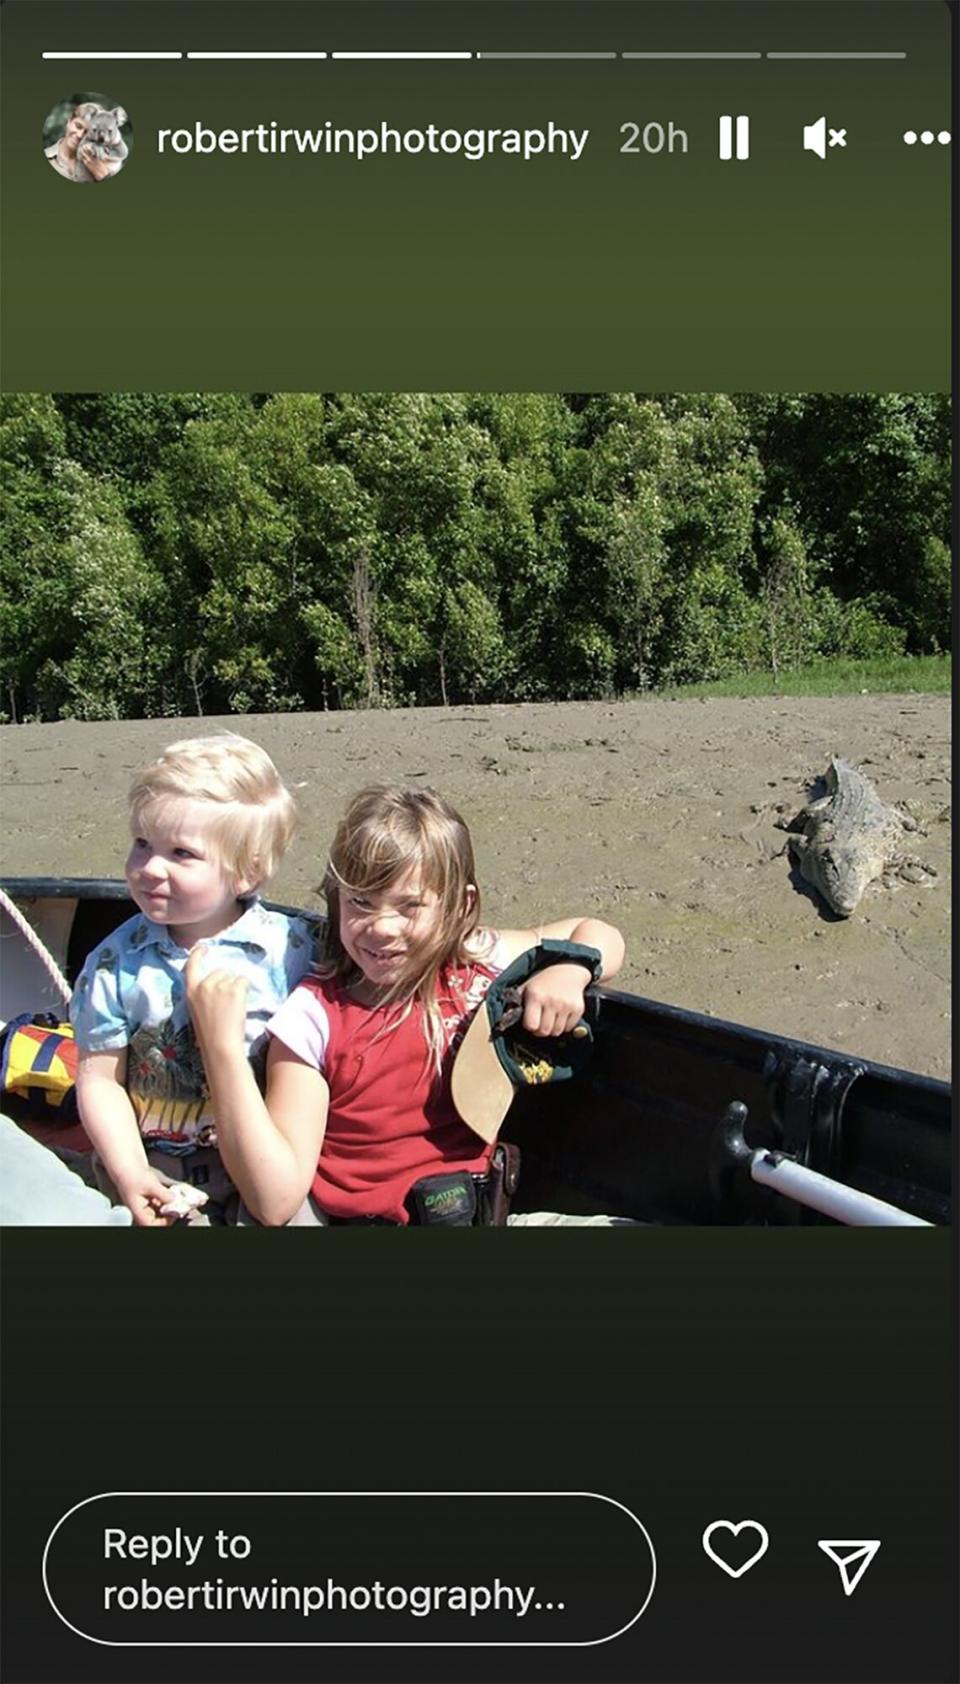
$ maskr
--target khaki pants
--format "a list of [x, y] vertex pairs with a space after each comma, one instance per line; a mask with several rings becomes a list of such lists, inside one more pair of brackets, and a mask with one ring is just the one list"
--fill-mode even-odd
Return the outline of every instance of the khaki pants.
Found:
[[[150, 1166], [165, 1183], [171, 1186], [185, 1182], [208, 1194], [207, 1204], [200, 1209], [192, 1211], [183, 1220], [184, 1224], [193, 1226], [236, 1225], [241, 1202], [240, 1196], [227, 1173], [217, 1150], [212, 1147], [200, 1147], [182, 1157], [149, 1148], [146, 1153]], [[98, 1155], [94, 1153], [93, 1160], [97, 1186], [114, 1205], [123, 1203], [117, 1188]]]
[[[147, 1161], [163, 1181], [171, 1186], [184, 1181], [208, 1193], [207, 1205], [183, 1218], [183, 1224], [193, 1226], [260, 1226], [247, 1208], [228, 1174], [216, 1148], [202, 1147], [180, 1157], [155, 1150], [147, 1150]], [[302, 1205], [284, 1226], [325, 1226], [326, 1222], [309, 1194]], [[93, 1162], [97, 1186], [113, 1205], [122, 1204], [119, 1192], [98, 1156], [94, 1153]]]
[[[312, 1195], [308, 1195], [301, 1206], [283, 1226], [288, 1227], [322, 1227], [328, 1225], [325, 1218], [319, 1210], [314, 1201]], [[251, 1214], [241, 1199], [236, 1220], [238, 1226], [261, 1226]]]

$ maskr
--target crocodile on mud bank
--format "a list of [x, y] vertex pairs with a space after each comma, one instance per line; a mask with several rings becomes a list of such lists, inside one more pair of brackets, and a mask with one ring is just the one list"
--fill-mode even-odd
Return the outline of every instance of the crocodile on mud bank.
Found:
[[813, 886], [837, 915], [847, 918], [854, 912], [866, 887], [880, 878], [888, 888], [897, 876], [916, 882], [938, 875], [933, 867], [901, 851], [904, 833], [918, 830], [914, 818], [882, 803], [871, 783], [858, 768], [834, 756], [826, 774], [827, 794], [803, 808], [792, 821], [784, 821], [782, 827], [798, 834], [791, 834], [787, 842], [804, 879]]

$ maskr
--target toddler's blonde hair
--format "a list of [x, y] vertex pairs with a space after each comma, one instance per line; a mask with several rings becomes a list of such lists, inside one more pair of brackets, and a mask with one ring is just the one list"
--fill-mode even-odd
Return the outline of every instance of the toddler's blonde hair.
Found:
[[420, 868], [422, 888], [435, 891], [440, 901], [435, 928], [427, 943], [418, 948], [384, 998], [404, 1007], [397, 1022], [407, 1015], [416, 999], [422, 1004], [427, 1045], [438, 1067], [445, 1047], [444, 1027], [438, 1005], [438, 983], [444, 967], [462, 965], [472, 957], [470, 942], [478, 930], [480, 908], [472, 841], [460, 814], [432, 789], [373, 784], [355, 794], [336, 832], [322, 886], [329, 913], [321, 971], [344, 984], [358, 981], [360, 973], [340, 940], [340, 901], [343, 894], [380, 892], [414, 867]]
[[296, 804], [269, 755], [254, 742], [227, 731], [218, 735], [181, 740], [167, 747], [155, 762], [135, 779], [130, 791], [131, 827], [135, 834], [150, 812], [173, 800], [186, 799], [203, 803], [209, 808], [205, 833], [224, 870], [235, 880], [258, 886], [266, 882], [277, 868], [293, 837], [297, 820]]

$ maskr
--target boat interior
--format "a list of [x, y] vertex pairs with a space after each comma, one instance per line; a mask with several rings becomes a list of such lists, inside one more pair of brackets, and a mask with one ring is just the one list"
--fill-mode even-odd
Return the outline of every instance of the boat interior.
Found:
[[[822, 1223], [830, 1218], [753, 1181], [730, 1149], [732, 1105], [749, 1151], [780, 1154], [870, 1198], [886, 1201], [925, 1223], [949, 1223], [951, 1183], [950, 1089], [942, 1082], [614, 990], [598, 989], [595, 1056], [575, 1080], [519, 1091], [502, 1132], [522, 1149], [522, 1172], [513, 1210], [624, 1217], [655, 1224], [793, 1225]], [[2, 885], [71, 983], [88, 952], [132, 912], [125, 883], [110, 880], [5, 878]], [[0, 908], [0, 1017], [5, 1021], [24, 1011], [66, 1014], [54, 982], [5, 909]], [[44, 1143], [56, 1144], [56, 1130], [45, 1129]], [[81, 1133], [69, 1146], [85, 1144]]]

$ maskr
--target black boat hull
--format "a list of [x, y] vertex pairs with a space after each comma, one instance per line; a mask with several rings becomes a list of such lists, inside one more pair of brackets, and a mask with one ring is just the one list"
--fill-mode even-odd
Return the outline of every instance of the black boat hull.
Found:
[[[731, 1102], [747, 1105], [747, 1144], [780, 1151], [845, 1185], [887, 1201], [930, 1223], [948, 1223], [951, 1215], [951, 1097], [947, 1083], [616, 991], [600, 990], [596, 1053], [589, 1069], [574, 1082], [518, 1094], [504, 1132], [519, 1142], [524, 1157], [518, 1208], [621, 1215], [659, 1224], [790, 1224], [822, 1220], [791, 1201], [762, 1191], [744, 1177], [721, 1173], [717, 1135]], [[103, 879], [3, 879], [3, 887], [43, 937], [71, 983], [89, 950], [132, 912], [125, 884]], [[0, 987], [0, 1016], [58, 1008], [54, 987], [2, 911], [5, 962]]]

